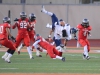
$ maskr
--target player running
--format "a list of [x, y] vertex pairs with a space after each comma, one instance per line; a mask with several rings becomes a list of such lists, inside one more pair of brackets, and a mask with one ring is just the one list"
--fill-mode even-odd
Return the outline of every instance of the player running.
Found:
[[0, 44], [1, 44], [9, 49], [7, 51], [2, 57], [2, 60], [3, 58], [6, 62], [11, 63], [10, 59], [13, 55], [16, 49], [16, 48], [11, 40], [8, 39], [8, 36], [12, 38], [11, 39], [15, 41], [15, 38], [11, 35], [10, 30], [11, 25], [10, 24], [10, 18], [6, 17], [4, 17], [3, 20], [3, 24], [0, 24]]
[[78, 24], [77, 26], [78, 32], [78, 41], [81, 45], [82, 46], [84, 47], [83, 59], [84, 58], [88, 60], [91, 58], [89, 56], [88, 53], [90, 50], [90, 46], [89, 42], [87, 38], [88, 34], [90, 37], [91, 35], [90, 36], [91, 26], [89, 24], [89, 20], [87, 19], [83, 19], [82, 24]]

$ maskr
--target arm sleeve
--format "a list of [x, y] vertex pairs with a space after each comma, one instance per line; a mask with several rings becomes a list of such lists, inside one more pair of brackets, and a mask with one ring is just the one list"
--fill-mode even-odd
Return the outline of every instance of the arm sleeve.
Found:
[[36, 42], [32, 45], [35, 47], [37, 46], [40, 41], [41, 43], [41, 40], [36, 40], [38, 41], [34, 41]]
[[15, 29], [17, 27], [18, 23], [16, 22], [12, 27], [12, 29]]

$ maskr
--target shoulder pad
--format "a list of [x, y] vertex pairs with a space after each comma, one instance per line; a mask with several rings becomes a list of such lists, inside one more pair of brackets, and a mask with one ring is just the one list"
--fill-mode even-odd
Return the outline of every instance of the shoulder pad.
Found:
[[65, 24], [68, 26], [69, 26], [69, 24]]

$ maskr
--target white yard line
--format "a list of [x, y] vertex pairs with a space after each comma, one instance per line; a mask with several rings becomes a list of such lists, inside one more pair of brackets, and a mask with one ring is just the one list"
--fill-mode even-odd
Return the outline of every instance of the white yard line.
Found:
[[17, 68], [0, 68], [1, 69], [10, 69], [14, 70], [15, 69], [19, 69]]

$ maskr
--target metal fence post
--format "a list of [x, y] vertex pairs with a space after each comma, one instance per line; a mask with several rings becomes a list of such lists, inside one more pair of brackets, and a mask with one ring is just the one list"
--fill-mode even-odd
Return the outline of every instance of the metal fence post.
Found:
[[92, 4], [93, 0], [90, 0], [90, 4]]
[[23, 3], [22, 6], [22, 11], [25, 12], [25, 3]]
[[67, 16], [66, 19], [67, 17], [67, 24], [68, 22], [68, 14], [69, 10], [68, 12], [69, 4], [65, 5], [67, 6], [67, 14], [66, 12]]

